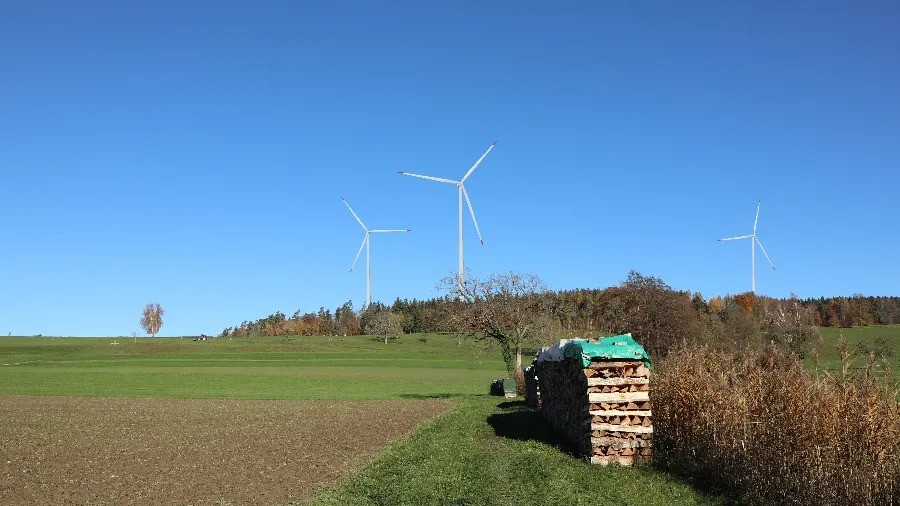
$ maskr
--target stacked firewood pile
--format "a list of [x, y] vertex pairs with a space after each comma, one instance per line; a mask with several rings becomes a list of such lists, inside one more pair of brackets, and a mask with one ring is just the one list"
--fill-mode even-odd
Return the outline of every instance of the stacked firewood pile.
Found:
[[540, 389], [534, 366], [529, 366], [524, 369], [525, 387], [525, 401], [528, 406], [534, 409], [540, 409], [541, 407]]
[[636, 458], [649, 459], [651, 455], [652, 417], [649, 395], [649, 370], [642, 362], [632, 361], [592, 361], [589, 367], [583, 370], [587, 383], [590, 422], [591, 462], [602, 464], [617, 463], [621, 465], [631, 465]]
[[552, 427], [568, 441], [578, 456], [588, 457], [592, 454], [591, 445], [591, 435], [589, 431], [590, 419], [587, 389], [587, 378], [583, 371], [580, 361], [571, 358], [555, 361], [537, 361], [534, 365], [541, 393], [541, 411]]
[[537, 375], [541, 398], [541, 411], [557, 432], [564, 436], [578, 455], [598, 464], [616, 463], [620, 465], [630, 465], [637, 459], [649, 459], [651, 455], [652, 419], [649, 395], [649, 370], [643, 361], [595, 357], [581, 358], [556, 356], [544, 361], [539, 356], [532, 367], [533, 374]]

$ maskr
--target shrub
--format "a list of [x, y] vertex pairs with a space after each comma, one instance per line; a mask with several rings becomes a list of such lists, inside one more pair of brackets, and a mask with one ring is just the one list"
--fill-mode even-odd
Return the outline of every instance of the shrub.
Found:
[[608, 288], [599, 295], [596, 305], [599, 327], [613, 334], [619, 334], [629, 332], [654, 356], [663, 356], [686, 336], [696, 336], [700, 331], [698, 315], [689, 293], [675, 291], [659, 278], [651, 276], [645, 276], [632, 270], [621, 286]]

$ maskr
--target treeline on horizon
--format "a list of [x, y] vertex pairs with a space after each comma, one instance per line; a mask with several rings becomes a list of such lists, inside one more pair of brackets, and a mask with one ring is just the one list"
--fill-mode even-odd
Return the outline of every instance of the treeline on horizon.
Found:
[[[798, 325], [825, 327], [854, 327], [858, 326], [900, 324], [900, 296], [859, 296], [810, 299], [778, 299], [747, 293], [706, 298], [700, 292], [675, 291], [659, 279], [632, 272], [622, 284], [602, 289], [581, 289], [544, 292], [540, 294], [545, 308], [555, 319], [564, 333], [636, 332], [636, 338], [642, 330], [633, 328], [635, 312], [646, 312], [651, 309], [640, 305], [655, 304], [654, 313], [662, 311], [658, 318], [679, 320], [681, 330], [691, 329], [690, 320], [705, 323], [704, 327], [741, 324], [738, 320], [751, 316], [755, 325], [764, 325], [778, 319], [793, 318]], [[350, 300], [333, 311], [323, 307], [316, 312], [295, 312], [291, 317], [279, 311], [266, 317], [224, 329], [220, 336], [231, 337], [306, 335], [356, 335], [369, 334], [369, 323], [375, 314], [386, 310], [400, 315], [403, 333], [465, 332], [469, 329], [457, 316], [463, 303], [449, 297], [424, 300], [397, 299], [390, 306], [377, 302], [363, 311], [355, 310]], [[660, 300], [651, 301], [647, 297], [655, 293]], [[648, 318], [637, 319], [643, 327], [647, 324]]]

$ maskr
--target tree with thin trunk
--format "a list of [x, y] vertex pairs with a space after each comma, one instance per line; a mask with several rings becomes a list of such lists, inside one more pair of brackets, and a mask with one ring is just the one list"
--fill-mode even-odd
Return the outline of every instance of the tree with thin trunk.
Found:
[[140, 322], [143, 329], [149, 334], [154, 337], [159, 331], [163, 323], [162, 317], [164, 314], [164, 310], [160, 304], [156, 303], [148, 303], [143, 312]]
[[397, 337], [403, 333], [402, 325], [403, 321], [402, 315], [388, 309], [382, 309], [375, 312], [367, 319], [366, 332], [371, 335], [379, 336], [386, 345], [390, 337]]
[[[499, 346], [510, 375], [522, 367], [522, 350], [527, 345], [538, 345], [556, 339], [560, 332], [559, 321], [551, 311], [551, 298], [544, 282], [536, 275], [511, 272], [493, 275], [483, 279], [467, 275], [463, 293], [465, 301], [459, 303], [455, 316], [462, 320], [462, 326], [470, 331], [477, 338], [486, 340]], [[458, 292], [455, 276], [449, 276], [441, 281], [441, 285], [450, 297]]]

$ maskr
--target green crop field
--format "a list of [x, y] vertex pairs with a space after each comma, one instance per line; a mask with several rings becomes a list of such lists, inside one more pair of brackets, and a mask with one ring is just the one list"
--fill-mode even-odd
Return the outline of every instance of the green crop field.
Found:
[[[394, 444], [358, 471], [319, 491], [313, 502], [324, 504], [520, 504], [538, 501], [542, 504], [571, 504], [639, 501], [643, 504], [708, 504], [717, 502], [680, 481], [645, 465], [633, 469], [593, 467], [567, 454], [541, 417], [518, 402], [485, 395], [491, 380], [506, 375], [498, 350], [485, 350], [476, 342], [443, 335], [410, 335], [386, 344], [369, 337], [287, 337], [193, 340], [173, 338], [50, 338], [0, 337], [0, 395], [238, 399], [276, 399], [312, 401], [448, 399], [455, 407], [448, 413], [424, 425], [409, 438]], [[348, 432], [350, 427], [333, 427]]]

